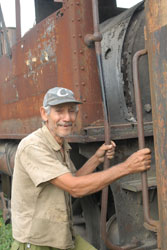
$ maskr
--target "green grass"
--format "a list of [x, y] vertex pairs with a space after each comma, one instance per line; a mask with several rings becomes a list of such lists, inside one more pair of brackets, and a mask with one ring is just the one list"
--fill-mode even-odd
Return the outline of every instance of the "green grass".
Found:
[[2, 212], [0, 209], [0, 250], [10, 250], [11, 244], [13, 240], [12, 237], [12, 229], [11, 224], [9, 224], [5, 225], [2, 217]]

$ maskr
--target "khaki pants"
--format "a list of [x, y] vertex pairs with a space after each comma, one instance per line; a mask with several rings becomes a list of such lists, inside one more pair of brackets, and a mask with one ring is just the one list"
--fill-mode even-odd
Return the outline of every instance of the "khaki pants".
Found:
[[59, 249], [51, 247], [43, 246], [38, 246], [30, 244], [25, 243], [21, 243], [15, 240], [14, 241], [12, 245], [11, 250], [98, 250], [91, 245], [91, 244], [86, 241], [81, 237], [80, 236], [76, 236], [75, 244], [75, 248], [71, 249]]

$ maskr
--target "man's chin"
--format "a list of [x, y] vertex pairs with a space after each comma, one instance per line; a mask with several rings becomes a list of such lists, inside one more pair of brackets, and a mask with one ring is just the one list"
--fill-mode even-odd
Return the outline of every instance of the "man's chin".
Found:
[[72, 131], [68, 131], [70, 132], [67, 131], [66, 132], [58, 133], [57, 135], [61, 138], [67, 137], [71, 135]]

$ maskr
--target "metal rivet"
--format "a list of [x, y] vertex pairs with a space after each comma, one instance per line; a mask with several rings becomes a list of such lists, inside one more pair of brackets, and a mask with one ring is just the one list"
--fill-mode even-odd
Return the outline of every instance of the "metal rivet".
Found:
[[83, 102], [86, 102], [86, 99], [83, 99]]
[[81, 86], [85, 86], [85, 82], [80, 83], [83, 85]]
[[82, 34], [77, 35], [81, 38], [82, 36]]
[[83, 54], [83, 50], [80, 50], [80, 54]]
[[75, 49], [73, 52], [75, 55], [77, 53]]
[[83, 66], [79, 69], [84, 70], [85, 68]]
[[152, 109], [151, 104], [145, 104], [144, 106], [144, 110], [148, 113], [150, 113]]

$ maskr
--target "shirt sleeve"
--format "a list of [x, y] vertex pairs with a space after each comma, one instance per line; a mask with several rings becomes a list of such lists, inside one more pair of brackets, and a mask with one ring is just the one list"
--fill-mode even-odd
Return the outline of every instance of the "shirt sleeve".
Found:
[[70, 169], [72, 174], [75, 175], [76, 171], [77, 171], [75, 167], [75, 166], [71, 160], [72, 159], [69, 159], [70, 163], [71, 169]]
[[66, 167], [68, 166], [63, 165], [56, 157], [56, 153], [55, 151], [55, 155], [50, 152], [44, 147], [36, 145], [28, 145], [20, 154], [20, 158], [21, 164], [28, 174], [35, 185], [36, 186], [40, 185], [42, 183], [49, 181], [66, 173], [68, 173], [71, 171]]

